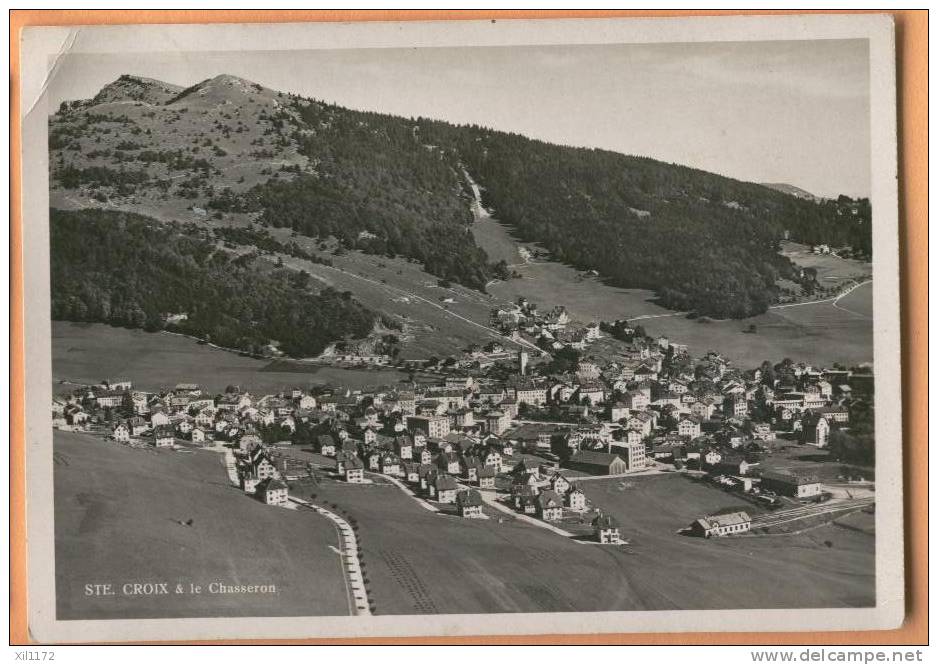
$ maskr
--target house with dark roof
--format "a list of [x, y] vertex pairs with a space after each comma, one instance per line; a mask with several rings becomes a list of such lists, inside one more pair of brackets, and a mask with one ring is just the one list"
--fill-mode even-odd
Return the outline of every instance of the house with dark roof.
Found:
[[468, 489], [459, 491], [456, 496], [456, 503], [459, 514], [465, 518], [479, 518], [484, 517], [483, 508], [483, 501], [481, 496], [477, 490]]
[[720, 461], [713, 465], [711, 473], [721, 473], [735, 475], [746, 475], [754, 465], [746, 460], [743, 456], [726, 454], [721, 457]]
[[257, 483], [255, 490], [255, 494], [260, 500], [269, 505], [286, 505], [288, 502], [288, 486], [280, 480], [272, 477], [269, 477]]
[[815, 474], [798, 471], [780, 472], [766, 471], [761, 474], [760, 487], [762, 491], [772, 491], [778, 494], [795, 498], [809, 498], [820, 495], [821, 489], [819, 478]]
[[317, 444], [322, 455], [332, 457], [336, 456], [336, 443], [334, 437], [330, 434], [322, 434], [317, 436]]
[[153, 438], [153, 445], [156, 447], [168, 447], [173, 445], [175, 440], [175, 434], [172, 428], [168, 426], [159, 426], [154, 429], [152, 434]]
[[526, 485], [522, 485], [513, 487], [511, 496], [513, 505], [516, 510], [529, 514], [534, 514], [536, 511], [536, 501], [538, 493], [536, 488]]
[[528, 474], [533, 474], [537, 480], [539, 477], [539, 460], [528, 458], [522, 458], [512, 469], [512, 475], [518, 477], [522, 477]]
[[474, 482], [477, 478], [477, 469], [481, 463], [480, 459], [474, 455], [465, 455], [460, 458], [461, 474], [470, 482]]
[[586, 510], [587, 499], [585, 493], [580, 489], [574, 485], [567, 493], [565, 497], [568, 509], [580, 512]]
[[502, 453], [496, 447], [489, 447], [485, 453], [484, 464], [493, 468], [498, 472], [502, 471], [503, 459]]
[[612, 516], [608, 515], [600, 514], [592, 521], [592, 525], [597, 541], [603, 544], [620, 544], [621, 540], [618, 523]]
[[563, 518], [563, 500], [559, 494], [552, 490], [546, 490], [537, 495], [537, 514], [542, 520], [549, 521], [557, 521]]
[[394, 437], [394, 449], [401, 460], [409, 460], [413, 458], [413, 440], [408, 434], [400, 434]]
[[566, 494], [571, 485], [568, 479], [559, 472], [555, 472], [550, 479], [550, 484], [553, 491], [562, 496]]
[[343, 476], [345, 475], [345, 470], [347, 461], [354, 456], [344, 452], [345, 451], [339, 451], [335, 456], [335, 470], [338, 475]]
[[582, 471], [591, 475], [611, 475], [625, 473], [630, 470], [626, 461], [618, 454], [595, 451], [579, 450], [562, 464], [566, 468]]
[[447, 474], [441, 473], [436, 478], [434, 484], [436, 499], [439, 503], [455, 503], [458, 486], [455, 480]]
[[430, 497], [434, 497], [435, 489], [433, 484], [439, 472], [436, 467], [430, 464], [420, 464], [418, 468], [419, 483], [421, 491], [426, 492]]
[[344, 467], [345, 479], [347, 483], [362, 483], [364, 480], [364, 463], [356, 456], [351, 456], [346, 458]]
[[821, 448], [827, 447], [829, 441], [830, 429], [830, 424], [827, 418], [823, 414], [811, 411], [809, 411], [801, 418], [801, 442]]
[[476, 481], [480, 489], [495, 489], [495, 483], [496, 471], [494, 467], [487, 465], [481, 465], [476, 468]]
[[458, 455], [452, 451], [447, 453], [441, 453], [437, 456], [436, 463], [438, 468], [443, 472], [455, 475], [460, 473], [460, 460]]
[[401, 465], [403, 478], [409, 483], [414, 484], [419, 483], [419, 464], [412, 461], [403, 461]]
[[396, 476], [401, 475], [400, 459], [392, 453], [386, 453], [381, 457], [380, 464], [380, 470], [382, 474]]

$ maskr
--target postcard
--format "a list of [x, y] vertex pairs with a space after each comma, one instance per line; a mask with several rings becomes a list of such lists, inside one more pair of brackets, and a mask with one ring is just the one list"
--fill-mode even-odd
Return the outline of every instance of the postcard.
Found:
[[25, 284], [29, 621], [34, 640], [49, 642], [707, 631], [853, 630], [897, 627], [903, 618], [902, 457], [894, 28], [886, 15], [796, 15], [770, 17], [29, 27], [22, 34], [23, 206]]

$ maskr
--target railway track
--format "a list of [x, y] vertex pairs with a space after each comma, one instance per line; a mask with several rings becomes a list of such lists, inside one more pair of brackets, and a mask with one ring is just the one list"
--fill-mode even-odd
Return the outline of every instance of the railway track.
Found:
[[751, 525], [751, 529], [766, 527], [772, 527], [804, 519], [826, 515], [832, 515], [855, 511], [875, 504], [875, 499], [870, 497], [822, 504], [814, 504], [760, 515], [753, 518]]

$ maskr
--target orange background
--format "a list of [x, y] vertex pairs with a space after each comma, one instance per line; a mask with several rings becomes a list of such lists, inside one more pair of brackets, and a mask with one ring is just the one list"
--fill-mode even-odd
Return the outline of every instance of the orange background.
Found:
[[[885, 631], [792, 633], [684, 633], [516, 636], [445, 638], [394, 638], [286, 641], [282, 643], [439, 644], [734, 644], [927, 644], [927, 577], [927, 328], [927, 131], [927, 73], [928, 15], [926, 10], [893, 11], [896, 23], [898, 96], [901, 299], [902, 339], [906, 572], [906, 621], [900, 629]], [[22, 236], [20, 211], [19, 30], [26, 25], [170, 23], [434, 20], [636, 17], [806, 13], [794, 11], [642, 11], [430, 10], [392, 11], [362, 10], [300, 11], [118, 10], [90, 11], [62, 10], [13, 10], [10, 15], [11, 139], [11, 402], [10, 489], [11, 549], [10, 644], [28, 644], [24, 451], [24, 392]], [[859, 13], [827, 11], [821, 13]]]

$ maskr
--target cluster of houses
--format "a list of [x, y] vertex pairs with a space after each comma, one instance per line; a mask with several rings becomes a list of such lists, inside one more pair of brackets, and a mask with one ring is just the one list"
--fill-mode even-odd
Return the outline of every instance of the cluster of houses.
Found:
[[[767, 440], [784, 437], [824, 449], [834, 429], [849, 427], [855, 390], [873, 378], [842, 369], [817, 368], [789, 361], [742, 371], [714, 351], [697, 358], [664, 337], [655, 339], [619, 320], [609, 327], [575, 325], [562, 306], [543, 312], [522, 298], [515, 306], [493, 312], [493, 320], [507, 334], [524, 334], [548, 351], [564, 348], [586, 350], [586, 345], [613, 330], [615, 352], [593, 356], [580, 352], [564, 372], [546, 371], [551, 362], [529, 367], [527, 351], [506, 355], [495, 341], [484, 352], [496, 364], [480, 364], [473, 349], [433, 385], [406, 384], [372, 389], [294, 389], [276, 394], [256, 395], [233, 387], [216, 395], [188, 382], [160, 391], [136, 390], [129, 380], [109, 380], [75, 389], [52, 400], [53, 425], [65, 429], [105, 428], [116, 442], [167, 447], [184, 442], [197, 445], [226, 444], [237, 449], [237, 474], [245, 491], [272, 505], [286, 503], [291, 472], [270, 451], [271, 444], [303, 446], [334, 460], [334, 473], [349, 483], [366, 483], [366, 470], [396, 477], [432, 501], [454, 505], [465, 518], [483, 515], [482, 491], [496, 489], [496, 478], [514, 509], [550, 522], [562, 519], [565, 511], [585, 511], [588, 499], [575, 482], [579, 475], [626, 475], [665, 464], [697, 466], [723, 482], [747, 490], [759, 490], [806, 500], [821, 493], [818, 479], [810, 473], [760, 472], [758, 460]], [[704, 517], [695, 528], [705, 535], [724, 535], [745, 530], [746, 521], [730, 523], [727, 516]], [[608, 515], [593, 524], [608, 542], [618, 541], [618, 527]], [[518, 453], [538, 454], [539, 462]], [[510, 361], [499, 365], [500, 353]]]
[[524, 298], [519, 298], [516, 304], [506, 307], [492, 310], [490, 320], [492, 327], [509, 337], [517, 340], [526, 339], [532, 340], [537, 346], [546, 351], [558, 351], [567, 347], [579, 350], [585, 350], [590, 343], [601, 337], [599, 322], [583, 324], [573, 321], [564, 306], [556, 306], [546, 311], [540, 311], [537, 305]]
[[567, 467], [599, 475], [626, 473], [657, 463], [687, 465], [736, 476], [750, 476], [767, 441], [782, 438], [821, 448], [828, 447], [833, 430], [849, 427], [855, 382], [863, 386], [871, 374], [856, 375], [849, 370], [816, 368], [786, 361], [778, 365], [745, 371], [736, 370], [721, 355], [711, 352], [700, 358], [691, 358], [683, 346], [671, 344], [667, 339], [650, 340], [637, 337], [627, 344], [618, 358], [601, 360], [589, 357], [581, 359], [572, 375], [543, 377], [542, 390], [533, 400], [555, 410], [571, 404], [580, 423], [554, 435], [542, 445], [561, 457]]
[[365, 483], [365, 470], [396, 478], [410, 486], [414, 492], [434, 502], [455, 505], [458, 514], [467, 518], [483, 518], [483, 501], [479, 489], [494, 489], [496, 474], [501, 472], [503, 450], [492, 446], [484, 447], [479, 443], [452, 433], [446, 434], [442, 439], [428, 438], [423, 430], [397, 432], [394, 436], [363, 439], [351, 437], [345, 428], [335, 432], [318, 435], [317, 446], [321, 454], [335, 459], [335, 475], [350, 483]]
[[170, 389], [157, 392], [135, 390], [131, 382], [124, 380], [105, 380], [99, 385], [79, 387], [68, 394], [52, 398], [53, 426], [64, 429], [87, 429], [93, 426], [107, 426], [113, 440], [124, 443], [134, 442], [147, 443], [156, 447], [171, 447], [179, 440], [203, 446], [218, 441], [227, 442], [236, 440], [244, 434], [256, 434], [260, 429], [278, 427], [286, 440], [295, 429], [298, 415], [315, 407], [315, 399], [297, 390], [288, 395], [268, 395], [256, 397], [235, 389], [220, 396], [206, 393], [197, 384], [181, 383]]
[[532, 458], [523, 458], [514, 468], [511, 475], [510, 500], [513, 507], [521, 513], [532, 514], [547, 522], [562, 520], [564, 514], [564, 508], [581, 513], [587, 510], [588, 504], [586, 494], [561, 472], [556, 470], [549, 470]]

